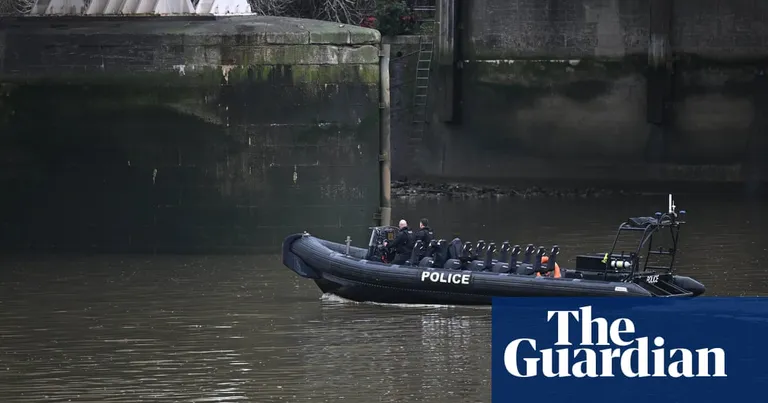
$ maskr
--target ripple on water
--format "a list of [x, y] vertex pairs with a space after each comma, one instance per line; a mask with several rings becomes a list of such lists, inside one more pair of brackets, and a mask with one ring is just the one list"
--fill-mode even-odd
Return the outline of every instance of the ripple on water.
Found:
[[[17, 281], [2, 281], [3, 309], [0, 316], [0, 383], [8, 385], [0, 390], [2, 401], [27, 402], [53, 400], [132, 402], [141, 400], [174, 401], [362, 401], [396, 399], [423, 401], [467, 398], [471, 401], [487, 392], [488, 343], [458, 338], [451, 344], [439, 341], [453, 327], [485, 339], [489, 336], [487, 315], [447, 308], [437, 317], [432, 310], [366, 306], [322, 301], [313, 284], [296, 280], [274, 257], [270, 266], [258, 271], [263, 258], [205, 258], [205, 266], [196, 257], [159, 257], [152, 260], [139, 256], [121, 258], [126, 268], [117, 270], [111, 257], [95, 257], [70, 261], [59, 258], [14, 261], [1, 275]], [[445, 377], [455, 373], [475, 373], [474, 381], [461, 382], [453, 387], [440, 387], [440, 374]], [[473, 356], [453, 363], [457, 341]], [[435, 342], [433, 347], [424, 348], [424, 334]], [[48, 271], [51, 281], [39, 274]]]
[[[113, 402], [159, 401], [358, 402], [385, 401], [432, 402], [473, 402], [490, 400], [490, 313], [487, 308], [425, 307], [350, 303], [334, 296], [321, 296], [313, 283], [296, 277], [281, 265], [278, 257], [99, 256], [4, 259], [0, 278], [0, 400], [9, 402], [72, 401]], [[602, 251], [610, 243], [618, 221], [639, 211], [630, 202], [608, 208], [587, 204], [564, 208], [538, 201], [532, 204], [461, 206], [441, 204], [409, 205], [408, 215], [429, 216], [439, 233], [459, 232], [464, 239], [509, 240], [513, 243], [561, 244], [564, 261], [585, 250]], [[761, 223], [750, 219], [744, 209], [730, 208], [691, 224], [684, 236], [679, 260], [681, 271], [694, 275], [708, 286], [708, 295], [766, 295], [768, 281], [759, 263], [768, 260]], [[456, 217], [472, 216], [471, 223]], [[499, 224], [492, 229], [482, 222]]]

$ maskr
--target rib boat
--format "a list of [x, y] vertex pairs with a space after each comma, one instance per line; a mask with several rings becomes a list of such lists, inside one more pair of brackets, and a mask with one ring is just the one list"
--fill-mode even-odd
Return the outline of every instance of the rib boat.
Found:
[[[390, 226], [373, 226], [367, 248], [352, 246], [349, 237], [343, 244], [315, 237], [306, 232], [285, 237], [282, 247], [282, 263], [299, 276], [313, 280], [323, 293], [330, 293], [352, 301], [384, 303], [458, 305], [490, 305], [493, 297], [584, 297], [588, 296], [611, 297], [697, 297], [705, 292], [705, 286], [691, 277], [677, 275], [674, 268], [680, 230], [684, 223], [685, 210], [677, 211], [670, 194], [667, 213], [657, 212], [652, 216], [631, 217], [620, 223], [611, 248], [607, 252], [578, 255], [572, 267], [560, 268], [557, 258], [561, 248], [556, 244], [547, 252], [546, 248], [529, 244], [523, 248], [506, 241], [499, 246], [481, 240], [474, 244], [457, 239], [449, 241], [442, 239], [431, 241], [427, 246], [417, 241], [409, 261], [401, 265], [390, 264], [395, 253], [383, 245], [394, 238], [399, 228]], [[634, 237], [630, 251], [619, 251], [620, 240], [625, 240], [629, 235]]]

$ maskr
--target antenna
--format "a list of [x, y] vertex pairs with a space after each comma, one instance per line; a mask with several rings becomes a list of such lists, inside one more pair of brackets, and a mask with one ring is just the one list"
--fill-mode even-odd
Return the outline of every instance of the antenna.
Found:
[[676, 207], [674, 203], [673, 196], [672, 194], [669, 194], [668, 201], [668, 210], [669, 214], [675, 214], [675, 209]]

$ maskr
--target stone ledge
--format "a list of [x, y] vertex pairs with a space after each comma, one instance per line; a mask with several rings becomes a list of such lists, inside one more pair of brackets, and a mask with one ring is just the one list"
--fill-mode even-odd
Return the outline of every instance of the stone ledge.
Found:
[[69, 37], [73, 35], [96, 37], [130, 36], [163, 37], [175, 38], [178, 44], [188, 45], [193, 44], [207, 45], [235, 43], [246, 46], [265, 44], [301, 44], [372, 45], [381, 43], [381, 34], [376, 30], [357, 26], [305, 19], [262, 16], [244, 16], [218, 17], [214, 19], [196, 18], [184, 18], [162, 19], [149, 17], [115, 18], [93, 18], [84, 16], [67, 18], [29, 17], [10, 19], [0, 22], [0, 30], [10, 36], [21, 35], [32, 37]]

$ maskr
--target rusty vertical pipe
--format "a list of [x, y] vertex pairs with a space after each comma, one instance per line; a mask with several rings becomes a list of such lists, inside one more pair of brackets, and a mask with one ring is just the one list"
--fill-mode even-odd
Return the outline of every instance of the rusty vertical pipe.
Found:
[[391, 44], [381, 44], [380, 57], [380, 86], [379, 90], [380, 96], [379, 110], [380, 116], [380, 132], [379, 136], [380, 146], [379, 154], [380, 168], [380, 226], [391, 225], [391, 136], [390, 115], [391, 111], [390, 96], [390, 75], [389, 71]]

